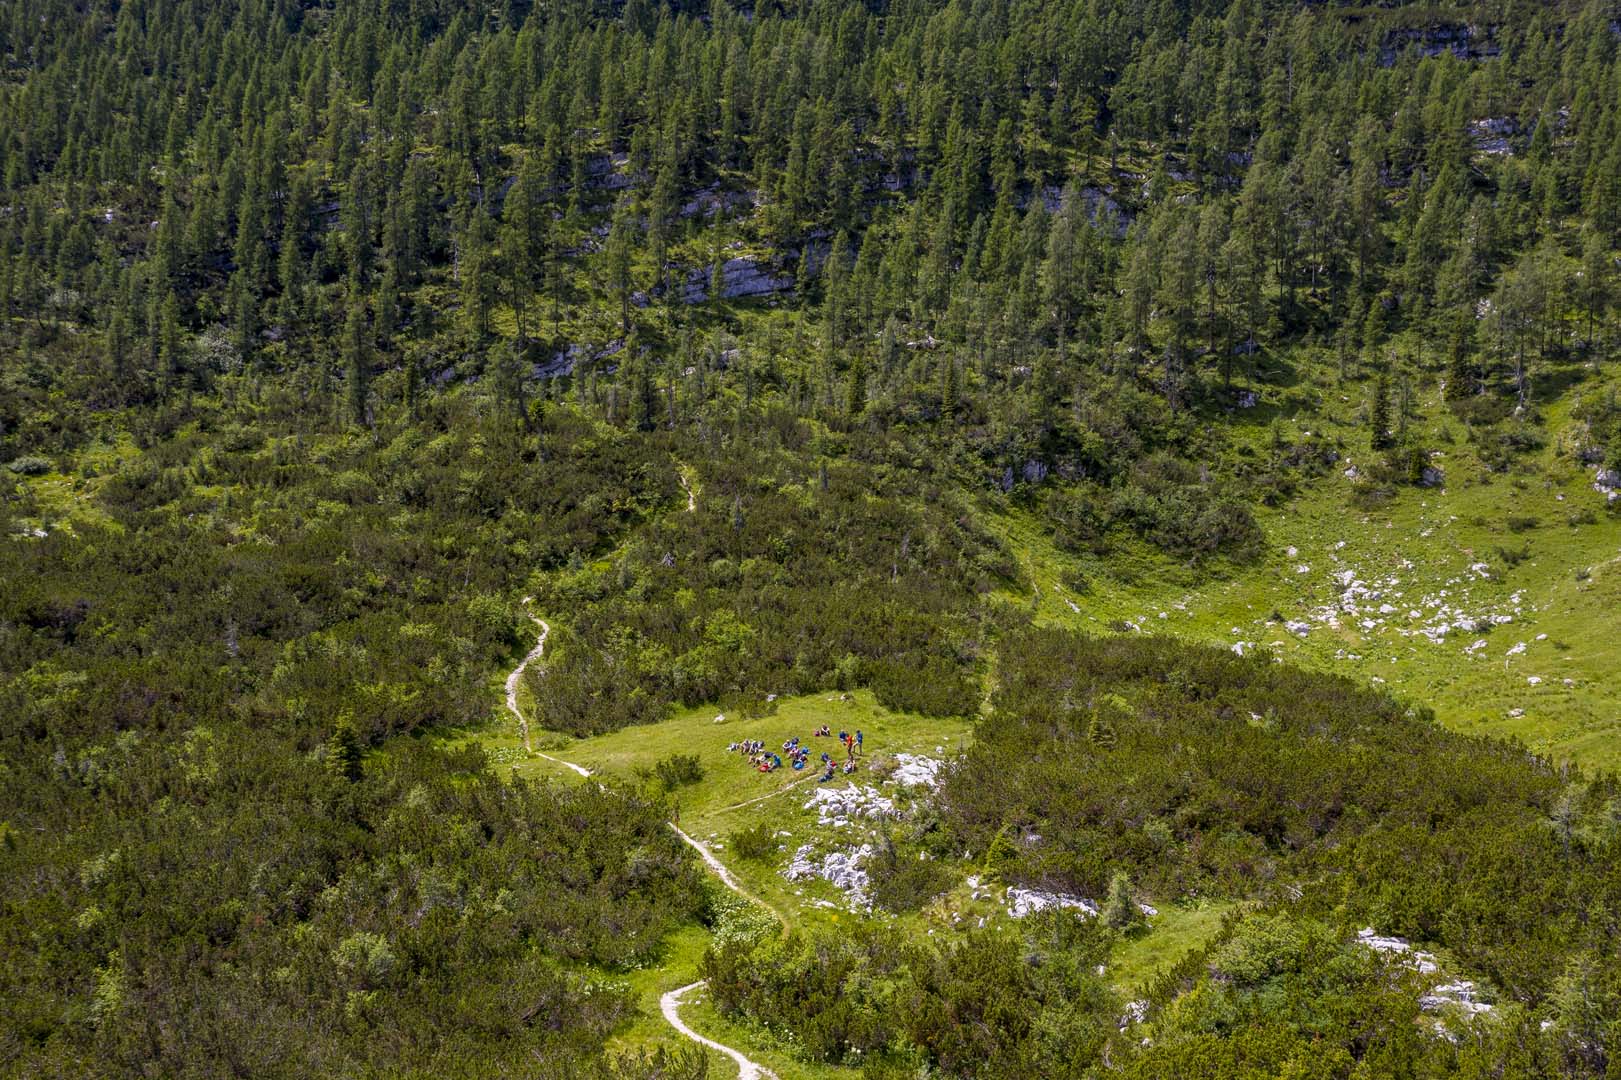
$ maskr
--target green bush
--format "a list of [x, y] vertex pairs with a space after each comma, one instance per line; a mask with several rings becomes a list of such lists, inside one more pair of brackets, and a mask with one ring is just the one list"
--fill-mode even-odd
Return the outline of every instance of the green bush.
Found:
[[654, 777], [667, 793], [703, 780], [705, 772], [697, 755], [677, 753], [656, 762], [653, 768]]
[[765, 860], [777, 854], [779, 847], [774, 828], [764, 822], [729, 832], [726, 840], [727, 850], [737, 857], [753, 861]]
[[893, 846], [887, 846], [868, 865], [870, 894], [875, 904], [895, 913], [904, 913], [917, 911], [951, 887], [955, 877], [950, 869], [937, 860], [926, 857], [928, 852], [904, 849], [904, 855]]
[[25, 476], [37, 476], [47, 474], [53, 470], [53, 464], [47, 459], [35, 456], [25, 456], [14, 459], [8, 463], [7, 468], [14, 474]]

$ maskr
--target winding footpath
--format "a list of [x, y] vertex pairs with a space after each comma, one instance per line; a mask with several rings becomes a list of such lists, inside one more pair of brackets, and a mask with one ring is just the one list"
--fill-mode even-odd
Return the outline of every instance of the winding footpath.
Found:
[[[703, 979], [669, 991], [660, 997], [661, 1013], [669, 1024], [685, 1037], [726, 1056], [737, 1063], [739, 1080], [763, 1080], [776, 1077], [774, 1073], [737, 1050], [703, 1036], [689, 1027], [680, 1019], [679, 1008], [685, 995], [706, 985]], [[695, 850], [706, 865], [726, 887], [747, 902], [758, 905], [768, 912], [786, 929], [786, 924], [779, 913], [763, 901], [751, 895], [705, 845], [671, 822], [670, 827], [678, 836]]]
[[[530, 742], [528, 723], [517, 703], [517, 689], [523, 673], [530, 663], [542, 656], [550, 630], [549, 624], [538, 617], [531, 615], [532, 619], [540, 626], [541, 630], [535, 646], [508, 676], [505, 684], [506, 706], [518, 721], [526, 752], [530, 752], [542, 758], [564, 766], [584, 777], [588, 777], [592, 774], [587, 768], [538, 751], [533, 751]], [[527, 605], [533, 598], [525, 597], [523, 602]]]
[[677, 471], [678, 481], [687, 497], [686, 512], [693, 513], [696, 509], [696, 490], [689, 476], [689, 467], [684, 465], [679, 465]]
[[785, 785], [778, 789], [744, 801], [720, 808], [719, 812], [727, 812], [739, 809], [777, 797], [795, 788], [816, 778], [814, 774]]
[[[660, 999], [660, 1010], [665, 1020], [682, 1036], [728, 1057], [737, 1064], [739, 1080], [775, 1080], [776, 1074], [746, 1056], [742, 1052], [701, 1035], [680, 1019], [679, 1009], [686, 994], [705, 985], [703, 979], [664, 993]], [[517, 703], [517, 689], [523, 674], [529, 664], [543, 655], [550, 630], [549, 624], [539, 617], [530, 615], [541, 629], [536, 644], [508, 676], [505, 684], [506, 706], [518, 721], [527, 752], [570, 769], [583, 777], [589, 777], [592, 771], [580, 765], [531, 749], [528, 723]], [[749, 894], [729, 871], [702, 842], [689, 835], [672, 822], [668, 825], [679, 837], [696, 851], [707, 866], [725, 886], [747, 902], [760, 906], [786, 927], [781, 915], [763, 901]], [[533, 598], [525, 597], [523, 602], [526, 606]], [[692, 497], [689, 490], [689, 512]]]
[[739, 1051], [703, 1036], [689, 1027], [680, 1019], [678, 1011], [683, 996], [693, 990], [704, 986], [705, 982], [701, 980], [663, 994], [660, 1000], [661, 1011], [666, 1021], [681, 1034], [703, 1046], [725, 1055], [737, 1063], [739, 1080], [761, 1080], [775, 1077], [774, 1073], [750, 1059]]

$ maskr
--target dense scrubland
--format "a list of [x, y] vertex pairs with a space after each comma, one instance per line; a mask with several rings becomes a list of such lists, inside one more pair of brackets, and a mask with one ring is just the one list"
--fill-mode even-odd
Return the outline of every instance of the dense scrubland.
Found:
[[[701, 954], [712, 1022], [766, 1042], [786, 1076], [1605, 1076], [1616, 1069], [1621, 1017], [1614, 666], [1621, 424], [1613, 367], [1621, 181], [1621, 13], [1612, 2], [1292, 5], [1263, 0], [772, 4], [36, 0], [0, 3], [0, 1035], [0, 1069], [18, 1075], [691, 1076], [720, 1065], [647, 1028], [646, 990]], [[800, 723], [820, 710], [923, 753], [973, 725], [940, 780], [871, 832], [871, 909], [784, 885], [777, 832], [817, 828], [791, 795], [737, 812], [702, 725]], [[520, 690], [550, 752], [607, 759], [600, 788], [516, 752], [498, 689], [538, 612], [554, 633]], [[720, 897], [667, 821], [676, 808], [733, 840], [739, 874], [790, 917], [789, 933]], [[1004, 917], [989, 888], [1095, 900], [1098, 916]], [[1414, 947], [1370, 947], [1363, 927]]]

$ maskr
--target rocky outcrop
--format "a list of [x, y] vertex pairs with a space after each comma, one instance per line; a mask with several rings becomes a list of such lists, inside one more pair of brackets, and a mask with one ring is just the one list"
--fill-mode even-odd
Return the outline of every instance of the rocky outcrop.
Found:
[[831, 852], [819, 859], [815, 855], [813, 845], [807, 844], [797, 849], [783, 875], [790, 881], [796, 882], [817, 879], [825, 880], [846, 894], [853, 907], [870, 908], [867, 892], [870, 878], [863, 864], [872, 856], [874, 849], [869, 843], [853, 850]]
[[944, 764], [941, 760], [906, 753], [896, 754], [897, 767], [890, 776], [890, 780], [899, 785], [907, 787], [918, 786], [935, 787], [938, 783], [938, 775]]
[[1448, 53], [1463, 61], [1479, 61], [1497, 57], [1500, 51], [1487, 30], [1467, 25], [1452, 25], [1394, 30], [1385, 36], [1380, 49], [1380, 65], [1386, 67], [1393, 66], [1399, 57], [1410, 48], [1415, 48], [1422, 57], [1434, 58]]
[[[749, 257], [738, 257], [727, 260], [721, 267], [722, 287], [721, 298], [732, 299], [772, 295], [791, 291], [794, 284], [792, 278], [775, 272], [770, 265]], [[709, 298], [710, 271], [702, 269], [694, 269], [688, 273], [685, 283], [681, 287], [681, 301], [690, 304], [706, 302]]]
[[531, 367], [530, 377], [536, 379], [547, 379], [571, 375], [580, 364], [612, 357], [624, 348], [624, 341], [616, 339], [599, 348], [582, 343], [571, 344], [548, 359], [538, 362]]
[[1007, 914], [1013, 918], [1021, 918], [1049, 909], [1066, 909], [1077, 910], [1089, 917], [1096, 917], [1099, 913], [1098, 907], [1090, 900], [1065, 894], [1009, 886], [1006, 891]]
[[804, 809], [817, 811], [819, 824], [843, 828], [856, 818], [877, 819], [899, 817], [893, 801], [884, 797], [875, 788], [851, 785], [844, 788], [818, 788], [810, 799], [802, 805]]

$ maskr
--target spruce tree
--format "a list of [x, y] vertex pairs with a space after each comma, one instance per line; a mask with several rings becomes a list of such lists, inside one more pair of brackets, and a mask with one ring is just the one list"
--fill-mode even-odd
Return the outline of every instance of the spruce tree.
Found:
[[1392, 423], [1390, 408], [1390, 384], [1388, 371], [1382, 370], [1377, 379], [1369, 412], [1370, 442], [1373, 449], [1387, 449], [1393, 445], [1393, 439], [1391, 431]]
[[1114, 930], [1125, 930], [1137, 924], [1141, 919], [1141, 913], [1132, 894], [1129, 877], [1125, 870], [1118, 870], [1112, 875], [1106, 900], [1102, 908], [1101, 915], [1105, 924]]
[[346, 717], [338, 721], [326, 744], [326, 767], [331, 776], [346, 783], [354, 783], [362, 779], [364, 772], [362, 750], [359, 736], [352, 722]]
[[1475, 393], [1478, 388], [1478, 382], [1468, 348], [1465, 326], [1460, 318], [1449, 337], [1445, 397], [1449, 400], [1459, 400]]
[[351, 422], [360, 426], [370, 426], [369, 404], [371, 363], [368, 321], [364, 301], [357, 297], [352, 299], [345, 325], [343, 343], [348, 413]]
[[867, 380], [866, 364], [864, 359], [858, 355], [850, 364], [846, 392], [846, 415], [852, 418], [859, 416], [865, 409], [867, 390], [866, 386]]

